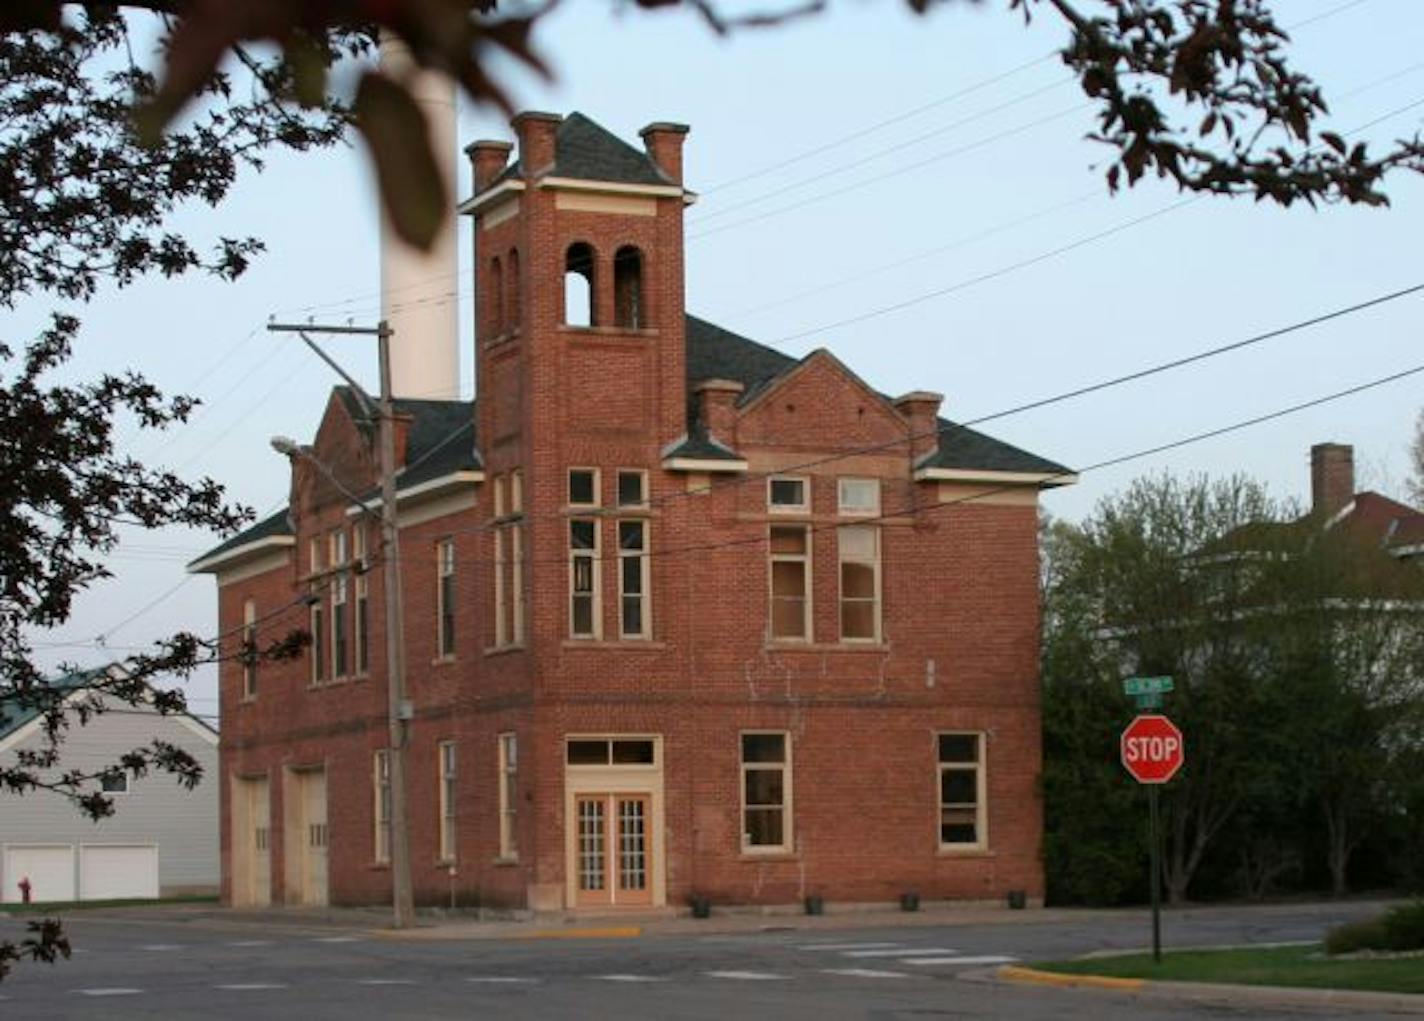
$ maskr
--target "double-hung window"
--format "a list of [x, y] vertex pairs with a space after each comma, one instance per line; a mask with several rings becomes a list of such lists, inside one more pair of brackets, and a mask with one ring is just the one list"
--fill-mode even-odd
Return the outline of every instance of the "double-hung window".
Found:
[[374, 821], [374, 860], [379, 863], [386, 863], [390, 862], [391, 844], [391, 795], [390, 750], [383, 749], [375, 752], [373, 769]]
[[354, 672], [359, 676], [369, 672], [369, 587], [368, 574], [369, 566], [365, 528], [358, 524], [353, 531], [353, 542], [355, 561], [353, 629], [354, 661]]
[[522, 544], [523, 498], [522, 475], [519, 469], [494, 479], [495, 621], [495, 647], [504, 647], [523, 642], [523, 549]]
[[312, 601], [309, 612], [309, 626], [311, 638], [311, 682], [314, 686], [327, 680], [327, 636], [325, 606], [323, 598], [323, 586], [317, 576], [321, 574], [323, 567], [321, 539], [314, 537], [309, 541], [309, 574], [312, 579], [311, 586]]
[[984, 735], [975, 731], [937, 734], [939, 795], [940, 807], [939, 844], [942, 849], [981, 849], [987, 847], [984, 756]]
[[347, 571], [348, 553], [347, 536], [345, 530], [336, 530], [329, 535], [328, 545], [332, 574], [330, 586], [331, 601], [330, 620], [332, 678], [341, 678], [349, 673], [348, 589], [349, 579]]
[[600, 587], [599, 532], [597, 519], [576, 518], [569, 521], [570, 589], [570, 636], [577, 638], [599, 638], [601, 618], [599, 593]]
[[442, 658], [453, 658], [455, 653], [455, 547], [453, 538], [445, 538], [436, 543], [437, 573], [437, 657]]
[[880, 530], [876, 525], [841, 526], [837, 531], [839, 550], [840, 596], [840, 633], [842, 642], [874, 642], [879, 640], [881, 623]]
[[791, 770], [789, 752], [789, 736], [783, 732], [750, 732], [741, 734], [742, 814], [742, 849], [751, 852], [788, 851], [792, 848], [791, 821]]
[[629, 639], [650, 638], [651, 628], [648, 611], [649, 589], [648, 522], [643, 520], [622, 520], [618, 522], [619, 551], [620, 638]]
[[782, 641], [808, 641], [811, 636], [811, 575], [810, 536], [807, 527], [799, 525], [772, 525], [769, 538], [771, 605], [770, 610], [770, 630], [772, 639]]
[[503, 859], [515, 859], [518, 854], [516, 828], [517, 798], [517, 739], [515, 733], [503, 733], [498, 736], [499, 857]]
[[257, 662], [258, 658], [257, 639], [256, 608], [254, 600], [246, 599], [243, 605], [243, 622], [242, 637], [239, 656], [241, 665], [242, 689], [241, 694], [242, 700], [250, 700], [257, 697]]
[[441, 861], [452, 862], [456, 859], [456, 747], [454, 741], [445, 741], [438, 744], [439, 787], [438, 791], [439, 811], [439, 857]]

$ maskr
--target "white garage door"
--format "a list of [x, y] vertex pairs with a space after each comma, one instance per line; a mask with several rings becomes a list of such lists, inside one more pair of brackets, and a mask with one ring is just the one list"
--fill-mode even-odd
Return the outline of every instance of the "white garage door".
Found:
[[80, 900], [104, 900], [126, 898], [155, 898], [159, 896], [158, 849], [155, 845], [84, 845], [80, 853]]
[[71, 845], [27, 846], [8, 845], [4, 848], [3, 871], [0, 877], [3, 887], [1, 901], [8, 903], [19, 902], [23, 900], [19, 884], [22, 879], [28, 879], [31, 885], [31, 897], [32, 901], [66, 902], [75, 900], [74, 850]]

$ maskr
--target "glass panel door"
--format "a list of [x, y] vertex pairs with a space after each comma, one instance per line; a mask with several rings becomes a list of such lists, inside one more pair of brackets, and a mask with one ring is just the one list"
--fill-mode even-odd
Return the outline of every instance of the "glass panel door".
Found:
[[578, 904], [610, 903], [607, 879], [606, 796], [582, 796], [577, 799], [577, 839], [576, 862], [578, 881]]

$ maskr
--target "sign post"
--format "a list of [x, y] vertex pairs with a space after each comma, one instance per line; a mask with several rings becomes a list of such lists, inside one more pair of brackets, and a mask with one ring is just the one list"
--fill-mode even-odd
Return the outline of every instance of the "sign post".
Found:
[[[1150, 870], [1149, 884], [1152, 910], [1153, 959], [1156, 963], [1161, 961], [1160, 889], [1160, 833], [1158, 788], [1172, 778], [1185, 762], [1183, 737], [1180, 731], [1165, 715], [1147, 713], [1137, 716], [1122, 733], [1120, 739], [1120, 755], [1124, 767], [1139, 783], [1148, 785], [1149, 812]], [[1171, 678], [1133, 679], [1125, 682], [1124, 686], [1128, 693], [1140, 698], [1144, 696], [1159, 698], [1163, 690], [1171, 690]], [[1165, 682], [1167, 687], [1135, 691], [1128, 686], [1143, 680]]]

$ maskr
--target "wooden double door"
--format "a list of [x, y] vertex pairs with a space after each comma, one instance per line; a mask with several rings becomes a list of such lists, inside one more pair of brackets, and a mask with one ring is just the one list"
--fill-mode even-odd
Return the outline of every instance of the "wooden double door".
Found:
[[652, 903], [653, 842], [652, 837], [651, 798], [648, 793], [578, 793], [574, 797], [576, 837], [575, 856], [577, 907], [614, 906], [644, 906]]

